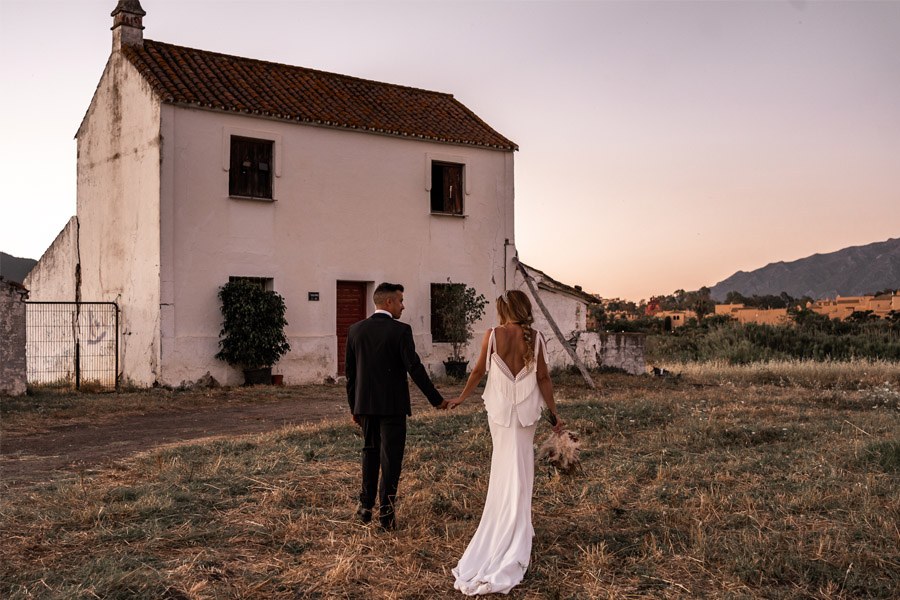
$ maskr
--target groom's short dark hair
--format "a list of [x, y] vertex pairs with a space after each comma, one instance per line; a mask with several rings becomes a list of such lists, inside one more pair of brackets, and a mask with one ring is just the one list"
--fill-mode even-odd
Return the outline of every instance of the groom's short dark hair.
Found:
[[404, 286], [400, 284], [396, 284], [384, 282], [377, 286], [373, 295], [373, 300], [376, 305], [383, 303], [383, 302], [388, 295], [398, 292], [404, 292]]

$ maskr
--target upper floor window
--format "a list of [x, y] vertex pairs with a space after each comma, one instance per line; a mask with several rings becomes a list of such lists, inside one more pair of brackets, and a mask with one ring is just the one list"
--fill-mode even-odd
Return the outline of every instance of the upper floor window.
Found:
[[272, 199], [273, 157], [274, 142], [270, 140], [264, 140], [235, 136], [231, 136], [230, 145], [229, 196], [235, 196], [253, 198]]
[[464, 165], [453, 163], [433, 161], [431, 165], [431, 212], [458, 215], [463, 215], [463, 187]]

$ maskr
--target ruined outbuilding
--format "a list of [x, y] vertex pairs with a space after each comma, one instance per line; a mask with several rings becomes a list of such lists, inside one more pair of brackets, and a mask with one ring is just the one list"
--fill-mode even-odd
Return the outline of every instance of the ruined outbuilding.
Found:
[[[524, 291], [533, 297], [530, 287], [526, 285], [525, 274], [531, 278], [536, 291], [564, 339], [582, 364], [588, 369], [611, 368], [637, 375], [647, 372], [644, 357], [644, 334], [618, 334], [600, 333], [588, 330], [588, 319], [591, 307], [601, 304], [599, 298], [586, 292], [579, 286], [573, 286], [560, 282], [542, 271], [520, 262], [521, 268], [516, 272], [515, 287]], [[574, 360], [553, 332], [553, 328], [534, 299], [535, 328], [543, 332], [547, 341], [548, 364], [555, 369], [573, 366]]]

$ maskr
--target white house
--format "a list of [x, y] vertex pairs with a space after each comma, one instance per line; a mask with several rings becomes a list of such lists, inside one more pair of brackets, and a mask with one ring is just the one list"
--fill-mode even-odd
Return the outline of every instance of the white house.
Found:
[[[431, 286], [451, 281], [468, 284], [492, 300], [514, 282], [514, 143], [491, 128], [451, 95], [145, 40], [139, 0], [120, 0], [113, 13], [112, 52], [77, 134], [77, 214], [45, 254], [27, 282], [33, 300], [116, 301], [120, 309], [119, 375], [135, 385], [176, 385], [210, 373], [224, 383], [240, 383], [242, 374], [216, 359], [221, 319], [217, 290], [232, 277], [251, 277], [285, 297], [291, 351], [274, 368], [289, 383], [317, 381], [341, 374], [346, 327], [370, 313], [372, 287], [383, 280], [406, 285], [404, 321], [411, 323], [422, 359], [438, 373], [450, 347], [432, 339]], [[490, 312], [478, 330], [494, 321]]]
[[[449, 282], [469, 284], [492, 301], [506, 289], [528, 289], [517, 267], [514, 224], [514, 143], [491, 128], [452, 95], [184, 47], [143, 39], [143, 10], [138, 0], [120, 0], [113, 13], [112, 51], [77, 135], [77, 215], [72, 218], [26, 279], [33, 301], [116, 302], [119, 308], [118, 378], [132, 385], [178, 385], [209, 373], [227, 385], [242, 382], [242, 373], [215, 359], [222, 319], [216, 292], [231, 278], [250, 278], [285, 297], [291, 351], [274, 367], [287, 383], [313, 382], [342, 375], [347, 327], [372, 312], [371, 293], [379, 281], [401, 283], [406, 287], [404, 320], [412, 325], [419, 354], [431, 371], [440, 374], [451, 347], [442, 341], [439, 320], [433, 317], [432, 290]], [[584, 336], [588, 307], [596, 299], [531, 267], [525, 267], [566, 339], [577, 341], [576, 351], [588, 366], [617, 363], [620, 352], [595, 334]], [[558, 368], [572, 362], [536, 307], [537, 327], [547, 334], [550, 365]], [[483, 331], [497, 321], [491, 304], [467, 351], [473, 361]]]

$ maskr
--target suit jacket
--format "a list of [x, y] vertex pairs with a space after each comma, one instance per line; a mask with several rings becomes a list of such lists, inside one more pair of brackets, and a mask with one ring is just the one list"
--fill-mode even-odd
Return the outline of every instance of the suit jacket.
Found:
[[441, 394], [436, 390], [416, 352], [411, 327], [384, 314], [377, 313], [367, 319], [356, 323], [349, 328], [346, 352], [346, 386], [349, 405], [353, 415], [411, 415], [411, 406], [407, 376], [407, 372], [432, 405], [436, 406], [444, 402]]

